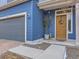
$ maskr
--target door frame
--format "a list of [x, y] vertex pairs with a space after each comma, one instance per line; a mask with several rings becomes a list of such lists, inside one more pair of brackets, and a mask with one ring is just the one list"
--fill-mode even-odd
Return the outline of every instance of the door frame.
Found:
[[[68, 24], [66, 24], [66, 40], [68, 40]], [[66, 13], [62, 14], [55, 15], [57, 16], [55, 17], [62, 15], [66, 15], [67, 18], [65, 19], [67, 20], [66, 23], [68, 23], [68, 17]], [[57, 18], [55, 18], [55, 40], [56, 38], [56, 30], [57, 26], [56, 28], [56, 22]]]
[[4, 16], [0, 17], [0, 20], [4, 20], [5, 19], [17, 17], [24, 16], [25, 18], [25, 44], [27, 41], [27, 12], [20, 12], [22, 13], [11, 14], [13, 15]]
[[[56, 10], [55, 13], [55, 41], [56, 39], [56, 30], [57, 26], [56, 28], [56, 22], [57, 18], [56, 17], [60, 15], [66, 15], [67, 16], [66, 21], [67, 19], [66, 23], [68, 23], [68, 18], [67, 13], [60, 14], [56, 14], [57, 11], [60, 11], [58, 10]], [[66, 42], [68, 39], [68, 24], [65, 25], [67, 25], [66, 30], [67, 30], [66, 35]]]
[[67, 36], [66, 34], [67, 38], [66, 36], [67, 41], [71, 40], [68, 38], [68, 34], [73, 32], [73, 8], [67, 8], [67, 9], [55, 10], [55, 33], [54, 35], [56, 40], [56, 16], [59, 15], [67, 15], [67, 24], [68, 22], [68, 13], [58, 14], [56, 12], [63, 10], [66, 10], [71, 9], [71, 17], [72, 23], [71, 28], [72, 26], [71, 30], [72, 28], [72, 32], [69, 32], [68, 29], [68, 23], [67, 26]]

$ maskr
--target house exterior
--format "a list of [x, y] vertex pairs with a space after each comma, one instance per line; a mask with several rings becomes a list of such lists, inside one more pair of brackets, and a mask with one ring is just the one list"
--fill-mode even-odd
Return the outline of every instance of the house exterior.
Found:
[[[37, 7], [37, 0], [18, 0], [20, 1], [16, 0], [6, 0], [8, 1], [4, 0], [6, 1], [4, 3], [3, 0], [0, 0], [0, 2], [2, 5], [0, 7], [0, 16], [1, 24], [0, 25], [1, 29], [0, 34], [1, 32], [0, 39], [7, 39], [21, 41], [27, 41], [25, 40], [30, 41], [31, 41], [39, 39], [43, 37], [43, 29], [42, 22], [43, 18], [42, 20], [43, 16], [41, 15], [43, 14], [41, 10]], [[39, 15], [36, 15], [37, 14]]]
[[[52, 0], [54, 1], [50, 0], [18, 0], [20, 1], [16, 0], [0, 0], [0, 5], [1, 3], [0, 10], [0, 39], [7, 39], [21, 41], [34, 41], [38, 40], [39, 42], [43, 37], [44, 39], [44, 35], [49, 36], [50, 36], [50, 38], [53, 38], [58, 41], [65, 41], [69, 40], [76, 41], [77, 45], [79, 41], [79, 35], [78, 37], [79, 30], [78, 25], [79, 27], [78, 20], [79, 22], [78, 17], [79, 14], [78, 13], [79, 5], [78, 0], [74, 1], [76, 0]], [[44, 22], [46, 26], [47, 23], [47, 27], [45, 32], [45, 29]], [[54, 39], [50, 39], [52, 40]]]

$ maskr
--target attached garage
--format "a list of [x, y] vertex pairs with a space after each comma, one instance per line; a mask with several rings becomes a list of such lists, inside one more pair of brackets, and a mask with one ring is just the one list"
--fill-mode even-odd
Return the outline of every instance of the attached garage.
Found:
[[0, 39], [6, 39], [19, 41], [23, 41], [24, 43], [25, 39], [25, 16], [23, 15], [17, 14], [16, 16], [12, 15], [11, 16], [7, 16], [7, 19], [6, 17], [2, 17], [2, 19], [0, 19]]

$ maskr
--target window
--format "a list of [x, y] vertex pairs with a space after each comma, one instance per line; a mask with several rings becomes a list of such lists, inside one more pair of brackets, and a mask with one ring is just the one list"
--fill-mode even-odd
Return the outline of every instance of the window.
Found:
[[72, 33], [72, 14], [70, 13], [68, 13], [68, 32], [71, 33]]
[[0, 6], [2, 6], [6, 4], [7, 4], [7, 0], [0, 0]]
[[57, 11], [57, 14], [69, 13], [71, 13], [71, 9], [67, 9], [69, 10], [63, 10]]
[[6, 5], [8, 3], [13, 1], [15, 0], [0, 0], [0, 6]]

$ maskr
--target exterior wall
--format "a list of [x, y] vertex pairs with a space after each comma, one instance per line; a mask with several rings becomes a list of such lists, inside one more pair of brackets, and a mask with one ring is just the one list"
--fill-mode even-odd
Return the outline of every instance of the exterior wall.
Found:
[[42, 23], [43, 19], [43, 11], [38, 8], [40, 7], [37, 7], [37, 2], [39, 1], [34, 1], [36, 0], [32, 1], [32, 8], [33, 6], [32, 11], [32, 19], [33, 23], [32, 28], [33, 26], [33, 33], [32, 31], [33, 35], [33, 40], [39, 39], [43, 38], [44, 31], [43, 30], [43, 21]]
[[54, 10], [51, 12], [52, 20], [49, 26], [50, 26], [48, 30], [52, 37], [55, 37], [55, 10]]
[[55, 10], [50, 11], [50, 13], [49, 15], [49, 11], [44, 11], [44, 16], [48, 15], [48, 17], [47, 17], [49, 21], [48, 29], [47, 33], [50, 33], [52, 35], [50, 36], [54, 38], [55, 36]]
[[[37, 7], [37, 2], [39, 1], [35, 0], [31, 0], [31, 1], [26, 2], [13, 7], [0, 11], [0, 17], [6, 16], [9, 15], [15, 14], [23, 12], [27, 12], [28, 15], [27, 20], [27, 40], [31, 41], [36, 40], [42, 38], [43, 38], [44, 33], [43, 22], [43, 16], [47, 14], [49, 16], [51, 16], [50, 20], [51, 19], [52, 19], [51, 22], [50, 24], [49, 22], [48, 32], [52, 35], [50, 36], [55, 37], [55, 10], [53, 10], [49, 13], [51, 14], [48, 14], [48, 11], [44, 11], [45, 14], [43, 14], [43, 11], [38, 8], [40, 7]], [[73, 10], [73, 33], [69, 34], [68, 33], [69, 39], [76, 39], [76, 30], [75, 17], [75, 7]]]
[[36, 40], [42, 38], [43, 36], [43, 32], [42, 19], [43, 19], [42, 15], [42, 11], [38, 9], [40, 8], [37, 7], [37, 2], [39, 1], [35, 0], [30, 0], [30, 1], [23, 3], [13, 7], [0, 11], [0, 17], [6, 16], [19, 13], [26, 12], [27, 12], [28, 15], [27, 20], [27, 40], [30, 41]]
[[27, 38], [28, 40], [32, 40], [32, 25], [31, 21], [32, 23], [31, 14], [31, 2], [26, 2], [24, 3], [23, 3], [19, 5], [15, 6], [11, 8], [10, 8], [0, 11], [0, 17], [2, 17], [14, 14], [25, 12], [27, 12], [29, 16], [28, 15], [27, 22]]
[[[49, 15], [46, 10], [45, 14], [46, 13], [53, 18], [50, 18], [53, 20], [51, 22], [53, 23], [49, 23], [48, 31], [54, 39], [55, 35], [55, 10], [52, 10]], [[73, 33], [69, 33], [68, 35], [68, 39], [70, 39], [75, 40], [76, 38], [76, 26], [75, 21], [76, 23], [75, 16], [75, 8], [74, 6], [73, 13], [73, 19], [72, 17], [73, 23]]]

